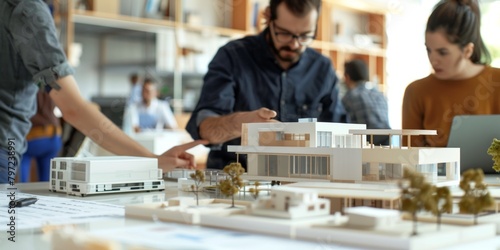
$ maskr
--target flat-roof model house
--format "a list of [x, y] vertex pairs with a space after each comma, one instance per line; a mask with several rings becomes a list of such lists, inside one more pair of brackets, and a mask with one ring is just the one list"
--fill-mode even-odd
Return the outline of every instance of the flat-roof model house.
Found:
[[[442, 185], [457, 184], [460, 178], [460, 148], [435, 148], [379, 146], [369, 145], [366, 141], [367, 136], [384, 134], [386, 135], [399, 135], [399, 146], [405, 135], [410, 142], [411, 136], [424, 135], [436, 135], [436, 130], [409, 130], [373, 129], [367, 130], [365, 124], [355, 124], [316, 122], [312, 119], [305, 119], [295, 123], [250, 123], [242, 125], [242, 133], [241, 146], [229, 146], [227, 151], [248, 155], [247, 170], [247, 179], [301, 181], [305, 179], [319, 181], [336, 181], [349, 182], [372, 181], [392, 181], [401, 179], [404, 167], [408, 167], [424, 174], [428, 181]], [[442, 171], [438, 177], [438, 168]]]
[[279, 218], [295, 219], [315, 216], [328, 215], [330, 214], [330, 201], [327, 199], [318, 198], [318, 193], [311, 189], [307, 189], [283, 186], [272, 188], [271, 196], [259, 197], [252, 207], [251, 214]]
[[164, 190], [165, 186], [162, 177], [162, 170], [158, 168], [157, 159], [153, 158], [124, 156], [100, 156], [95, 157], [56, 157], [51, 160], [51, 172], [49, 190], [56, 192], [61, 192], [73, 195], [78, 195], [85, 196], [89, 194], [143, 191]]

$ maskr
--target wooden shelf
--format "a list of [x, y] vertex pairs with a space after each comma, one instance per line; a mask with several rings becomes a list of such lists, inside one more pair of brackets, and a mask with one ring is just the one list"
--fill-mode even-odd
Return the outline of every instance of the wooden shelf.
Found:
[[117, 62], [109, 62], [103, 63], [98, 65], [99, 67], [111, 69], [115, 68], [132, 67], [138, 66], [143, 67], [155, 67], [156, 63], [156, 61], [154, 60], [148, 61], [150, 60], [137, 60], [137, 61]]
[[174, 21], [157, 19], [153, 19], [120, 15], [80, 10], [75, 10], [73, 16], [73, 20], [75, 23], [86, 24], [115, 28], [140, 31], [147, 32], [155, 32], [166, 29], [171, 28], [175, 28], [176, 24]]
[[251, 33], [240, 30], [208, 26], [195, 26], [170, 20], [136, 17], [91, 11], [79, 10], [75, 10], [73, 17], [73, 22], [81, 24], [84, 24], [131, 30], [147, 32], [156, 32], [167, 29], [182, 29], [194, 32], [212, 32], [223, 36], [234, 37], [240, 37]]
[[[370, 80], [381, 85], [386, 83], [386, 49], [387, 44], [386, 33], [386, 14], [396, 10], [395, 6], [391, 6], [385, 0], [323, 0], [322, 12], [320, 18], [318, 38], [324, 42], [321, 48], [322, 52], [331, 59], [338, 74], [342, 75], [344, 70], [343, 66], [346, 61], [353, 59], [361, 59], [366, 62], [369, 70]], [[373, 40], [364, 47], [356, 46], [353, 35], [357, 34], [362, 38], [373, 39], [377, 38], [379, 45], [370, 46]]]
[[[195, 32], [212, 32], [222, 36], [233, 37], [240, 37], [253, 34], [251, 31], [245, 31], [238, 29], [233, 29], [209, 26], [195, 26], [183, 23], [179, 23], [171, 20], [155, 19], [129, 16], [80, 10], [75, 10], [73, 17], [73, 22], [81, 24], [86, 24], [114, 28], [147, 32], [156, 32], [161, 30], [177, 28]], [[339, 44], [332, 42], [316, 40], [309, 47], [321, 50], [332, 50], [342, 52], [378, 56], [385, 56], [386, 51], [382, 48], [360, 48], [353, 45], [345, 44]], [[357, 0], [343, 1], [345, 0], [324, 0], [325, 2], [334, 3], [337, 5], [360, 11], [364, 9], [369, 9], [373, 12], [378, 12], [369, 7], [365, 2]]]
[[351, 11], [369, 13], [380, 14], [384, 14], [397, 10], [387, 2], [391, 1], [385, 1], [377, 0], [379, 1], [369, 0], [323, 0], [323, 3], [330, 4], [336, 7], [340, 7]]
[[354, 54], [358, 54], [370, 56], [374, 56], [385, 57], [386, 53], [386, 50], [382, 48], [360, 48], [353, 45], [344, 44], [328, 43], [329, 47], [329, 50], [341, 52]]
[[[392, 6], [384, 0], [324, 0], [318, 24], [317, 39], [309, 46], [331, 59], [338, 74], [342, 74], [344, 61], [356, 58], [361, 58], [368, 64], [371, 80], [375, 81], [383, 86], [386, 82], [386, 49], [387, 44], [385, 30], [386, 13], [397, 11], [397, 6]], [[90, 25], [102, 27], [103, 34], [123, 34], [118, 29], [133, 31], [156, 33], [167, 30], [190, 32], [202, 34], [213, 34], [217, 36], [234, 39], [253, 34], [257, 32], [253, 26], [254, 5], [252, 0], [233, 0], [231, 7], [232, 17], [232, 28], [197, 25], [191, 25], [182, 21], [183, 17], [182, 0], [175, 0], [175, 20], [159, 19], [137, 17], [92, 11], [74, 10], [72, 17], [73, 22], [83, 26]], [[343, 44], [332, 41], [344, 41], [339, 30], [349, 27], [350, 23], [343, 23], [343, 18], [334, 15], [344, 15], [353, 16], [355, 20], [360, 19], [365, 21], [361, 35], [373, 35], [380, 38], [380, 47], [360, 47], [349, 43], [350, 37]], [[150, 60], [125, 63], [101, 63], [100, 66], [109, 69], [124, 67], [155, 65]], [[182, 48], [177, 48], [176, 57], [182, 56]], [[179, 82], [175, 87], [183, 87]], [[347, 32], [343, 35], [353, 35]], [[263, 14], [259, 14], [260, 21]], [[109, 32], [105, 28], [110, 28]]]

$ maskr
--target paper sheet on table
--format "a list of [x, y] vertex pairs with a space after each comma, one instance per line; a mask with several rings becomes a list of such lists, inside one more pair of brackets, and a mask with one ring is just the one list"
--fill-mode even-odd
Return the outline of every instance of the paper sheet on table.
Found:
[[[314, 242], [301, 241], [255, 234], [187, 225], [160, 222], [151, 225], [127, 227], [123, 228], [98, 230], [90, 232], [89, 235], [98, 239], [104, 239], [108, 241], [117, 242], [121, 245], [138, 247], [138, 249], [184, 249], [223, 250], [236, 249], [240, 250], [269, 249], [285, 249], [290, 250], [301, 249], [330, 249], [328, 243], [320, 241]], [[337, 246], [334, 249], [354, 249]]]
[[15, 199], [30, 197], [35, 197], [39, 199], [35, 204], [25, 207], [15, 208], [15, 213], [9, 213], [8, 205], [10, 201], [9, 195], [9, 191], [0, 191], [0, 224], [4, 230], [11, 221], [11, 216], [15, 216], [16, 230], [25, 229], [39, 228], [46, 225], [65, 224], [74, 224], [87, 222], [91, 220], [124, 216], [124, 206], [96, 202], [83, 200], [43, 196], [34, 195], [18, 192], [15, 193]]

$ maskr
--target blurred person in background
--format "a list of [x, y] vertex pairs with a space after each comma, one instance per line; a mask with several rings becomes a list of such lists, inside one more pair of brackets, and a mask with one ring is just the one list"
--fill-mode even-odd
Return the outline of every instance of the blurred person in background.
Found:
[[468, 114], [500, 114], [500, 69], [489, 66], [491, 58], [481, 36], [480, 29], [481, 16], [477, 0], [443, 0], [436, 5], [428, 20], [425, 35], [425, 44], [428, 56], [433, 72], [428, 76], [412, 83], [406, 88], [403, 101], [402, 118], [402, 129], [422, 129], [437, 130], [437, 136], [419, 136], [412, 139], [412, 146], [419, 146], [442, 147], [447, 146], [451, 126], [454, 116]]
[[49, 181], [50, 171], [50, 163], [51, 159], [57, 156], [62, 144], [61, 137], [62, 130], [59, 118], [56, 117], [54, 113], [55, 105], [47, 92], [43, 91], [39, 91], [37, 95], [37, 112], [31, 119], [32, 127], [26, 137], [27, 141], [27, 151], [23, 154], [21, 162], [20, 174], [19, 178], [20, 182], [30, 182], [31, 166], [32, 159], [36, 161], [38, 181]]

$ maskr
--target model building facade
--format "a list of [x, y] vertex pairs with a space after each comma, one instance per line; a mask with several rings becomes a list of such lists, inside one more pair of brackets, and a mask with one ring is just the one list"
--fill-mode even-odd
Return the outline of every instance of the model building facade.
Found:
[[[366, 124], [351, 124], [316, 122], [312, 120], [306, 120], [295, 123], [251, 123], [243, 125], [242, 146], [229, 146], [228, 151], [248, 155], [247, 170], [249, 178], [274, 179], [281, 177], [292, 181], [301, 179], [354, 182], [359, 181], [386, 181], [397, 180], [402, 177], [403, 168], [408, 167], [424, 174], [428, 180], [434, 183], [438, 182], [459, 183], [460, 152], [458, 148], [424, 148], [393, 146], [381, 147], [367, 144], [366, 138], [372, 135], [382, 135], [399, 136], [399, 146], [404, 137], [408, 138], [423, 134], [436, 134], [436, 131], [422, 130], [366, 130]], [[443, 170], [438, 177], [438, 169]]]
[[279, 187], [273, 188], [271, 196], [260, 197], [255, 203], [252, 209], [252, 214], [273, 217], [294, 219], [314, 216], [327, 215], [330, 213], [330, 201], [326, 199], [318, 198], [318, 194], [314, 190], [281, 186]]
[[51, 168], [50, 185], [49, 190], [56, 192], [63, 192], [72, 195], [79, 195], [84, 196], [89, 194], [140, 191], [165, 190], [165, 186], [162, 177], [162, 170], [158, 168], [157, 158], [118, 156], [102, 156], [100, 157], [88, 157], [84, 158], [76, 157], [56, 157], [51, 160]]

